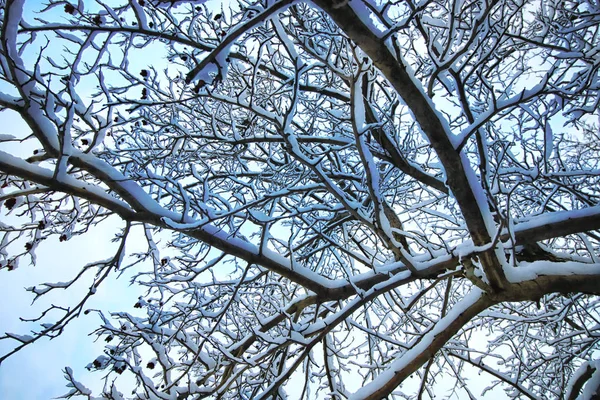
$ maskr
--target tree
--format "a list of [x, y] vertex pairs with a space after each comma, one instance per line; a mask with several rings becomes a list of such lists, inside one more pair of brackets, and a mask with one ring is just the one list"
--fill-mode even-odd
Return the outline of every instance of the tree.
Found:
[[[119, 217], [118, 253], [84, 267], [71, 282], [42, 284], [28, 289], [36, 299], [57, 288], [67, 288], [88, 273], [95, 275], [88, 292], [75, 307], [49, 306], [55, 319], [40, 315], [40, 329], [29, 336], [4, 335], [17, 344], [2, 360], [41, 338], [59, 335], [69, 321], [86, 311], [86, 303], [108, 276], [123, 270], [131, 230], [142, 225], [148, 250], [136, 257], [151, 264], [133, 279], [148, 290], [130, 313], [94, 310], [101, 323], [95, 334], [107, 342], [106, 350], [88, 368], [109, 372], [104, 396], [122, 399], [112, 378], [124, 373], [135, 377], [135, 399], [216, 398], [300, 398], [364, 399], [433, 397], [435, 381], [451, 382], [443, 396], [478, 397], [470, 390], [469, 371], [480, 370], [512, 398], [591, 398], [600, 387], [597, 355], [600, 332], [600, 206], [598, 110], [600, 83], [600, 6], [596, 1], [444, 0], [374, 2], [366, 0], [337, 1], [243, 0], [229, 7], [192, 1], [132, 0], [108, 4], [51, 0], [40, 13], [23, 18], [24, 0], [6, 0], [2, 3], [1, 108], [16, 111], [32, 130], [27, 139], [0, 138], [36, 151], [22, 156], [0, 151], [3, 210], [28, 220], [18, 227], [2, 223], [1, 264], [5, 274], [31, 260], [42, 241], [57, 236], [60, 243], [89, 232], [102, 220]], [[67, 368], [71, 396], [92, 395]]]

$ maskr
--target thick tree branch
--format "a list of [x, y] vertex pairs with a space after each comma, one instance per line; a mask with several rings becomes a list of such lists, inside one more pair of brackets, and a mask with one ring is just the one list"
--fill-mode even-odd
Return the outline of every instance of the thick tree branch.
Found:
[[[477, 199], [474, 192], [483, 190], [472, 186], [477, 184], [473, 178], [469, 179], [465, 170], [470, 168], [465, 158], [455, 151], [450, 138], [451, 132], [439, 115], [430, 99], [426, 97], [416, 81], [407, 71], [406, 67], [397, 58], [401, 55], [392, 53], [386, 41], [374, 34], [360, 19], [348, 4], [337, 6], [334, 2], [327, 0], [315, 0], [314, 3], [324, 10], [351, 39], [372, 59], [374, 64], [383, 74], [397, 91], [409, 108], [433, 147], [445, 170], [447, 184], [457, 201], [474, 242], [479, 247], [492, 241], [482, 211], [488, 204], [478, 204], [485, 199]], [[502, 288], [506, 281], [502, 274], [500, 264], [492, 251], [482, 255], [484, 270], [493, 288]]]
[[426, 362], [462, 328], [482, 311], [494, 304], [490, 297], [475, 287], [471, 293], [452, 308], [447, 315], [438, 321], [431, 330], [416, 342], [407, 352], [403, 354], [390, 365], [385, 373], [380, 374], [370, 383], [355, 393], [350, 399], [355, 400], [379, 400], [389, 395], [409, 376], [416, 371]]

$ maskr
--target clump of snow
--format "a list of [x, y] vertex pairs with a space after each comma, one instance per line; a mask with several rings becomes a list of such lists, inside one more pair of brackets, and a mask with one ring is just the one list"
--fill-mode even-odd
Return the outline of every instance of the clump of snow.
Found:
[[544, 260], [529, 263], [525, 262], [520, 263], [517, 267], [506, 265], [504, 267], [504, 272], [509, 282], [513, 283], [517, 283], [530, 280], [534, 280], [540, 276], [554, 276], [585, 275], [595, 275], [600, 274], [600, 264], [596, 263], [588, 263], [572, 261], [564, 262], [555, 262]]

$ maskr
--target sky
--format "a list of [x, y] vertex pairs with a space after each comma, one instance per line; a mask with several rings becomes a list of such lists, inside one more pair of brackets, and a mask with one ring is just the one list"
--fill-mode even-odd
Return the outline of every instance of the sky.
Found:
[[[39, 246], [36, 265], [29, 265], [24, 262], [14, 271], [0, 270], [0, 291], [3, 303], [0, 309], [0, 333], [9, 332], [20, 334], [29, 334], [31, 329], [39, 329], [39, 324], [27, 324], [20, 321], [20, 317], [35, 318], [51, 304], [69, 305], [74, 303], [88, 290], [85, 285], [51, 294], [32, 304], [33, 296], [23, 288], [47, 282], [69, 281], [83, 265], [106, 257], [114, 253], [117, 244], [111, 242], [119, 226], [117, 219], [109, 219], [87, 234], [62, 242], [55, 237], [46, 241]], [[53, 398], [69, 392], [62, 371], [67, 366], [73, 367], [76, 378], [98, 394], [102, 389], [101, 372], [89, 373], [84, 367], [104, 352], [104, 341], [94, 342], [95, 337], [90, 335], [101, 322], [96, 313], [89, 313], [70, 323], [61, 336], [50, 341], [45, 339], [28, 347], [5, 361], [0, 368], [0, 398], [11, 400], [32, 400]], [[117, 279], [111, 279], [103, 284], [91, 299], [88, 308], [100, 308], [105, 311], [132, 311], [132, 307], [142, 293], [139, 289], [128, 284], [132, 271]], [[28, 128], [16, 113], [6, 111], [0, 113], [0, 134], [8, 134], [22, 138], [28, 135]], [[132, 233], [132, 240], [128, 241], [128, 253], [145, 250], [141, 231]], [[34, 150], [20, 145], [18, 149], [10, 143], [0, 142], [0, 150], [19, 152]], [[18, 218], [13, 215], [7, 216], [4, 207], [0, 212], [0, 217], [5, 224], [17, 223]], [[478, 395], [490, 380], [482, 379], [474, 372], [474, 379], [480, 388], [472, 391]], [[0, 355], [10, 350], [16, 342], [4, 339], [0, 344]], [[486, 398], [501, 399], [503, 392], [495, 391]], [[39, 1], [28, 1], [29, 5], [38, 5]], [[136, 241], [136, 236], [142, 239]]]
[[[36, 252], [36, 263], [21, 262], [14, 271], [0, 270], [0, 291], [2, 304], [0, 308], [0, 335], [6, 332], [24, 335], [30, 334], [32, 329], [39, 330], [39, 323], [23, 323], [19, 318], [36, 318], [51, 304], [66, 306], [76, 304], [89, 288], [89, 280], [73, 288], [50, 293], [32, 304], [33, 295], [24, 289], [47, 282], [62, 282], [71, 280], [83, 265], [113, 255], [117, 245], [111, 242], [120, 225], [115, 217], [102, 223], [87, 234], [74, 237], [65, 242], [59, 242], [58, 237], [53, 237], [41, 243]], [[52, 340], [45, 338], [27, 347], [5, 360], [0, 367], [0, 398], [8, 400], [42, 400], [60, 396], [68, 392], [62, 370], [67, 366], [73, 367], [77, 379], [99, 394], [102, 390], [101, 373], [89, 373], [84, 367], [104, 352], [104, 341], [94, 342], [95, 336], [89, 336], [102, 322], [95, 313], [81, 316], [67, 326], [63, 334]], [[131, 271], [116, 279], [116, 273], [102, 285], [88, 303], [87, 308], [100, 308], [106, 312], [130, 310], [143, 292], [137, 287], [128, 285]], [[25, 138], [31, 132], [19, 115], [11, 111], [2, 111], [0, 115], [0, 135], [9, 134], [18, 138]], [[16, 155], [33, 151], [34, 147], [0, 141], [0, 150], [8, 151]], [[0, 220], [5, 224], [18, 225], [19, 218], [12, 213], [7, 216], [7, 209], [3, 206], [0, 210]], [[127, 244], [128, 253], [145, 250], [145, 242], [129, 240]], [[0, 340], [0, 355], [11, 351], [17, 342], [13, 340]], [[143, 238], [143, 231], [132, 232], [131, 238]], [[23, 246], [23, 239], [14, 246]]]
[[[33, 296], [23, 289], [45, 282], [69, 281], [84, 264], [113, 255], [117, 245], [111, 241], [120, 225], [116, 218], [104, 222], [87, 234], [74, 237], [66, 242], [61, 242], [55, 237], [39, 244], [36, 265], [28, 265], [23, 261], [15, 271], [0, 270], [0, 292], [4, 303], [1, 308], [0, 333], [30, 334], [29, 329], [36, 329], [39, 325], [20, 322], [18, 317], [31, 318], [36, 317], [50, 304], [73, 305], [88, 288], [83, 284], [74, 290], [60, 291], [43, 297], [32, 305]], [[104, 352], [104, 341], [94, 342], [95, 336], [89, 336], [102, 322], [94, 312], [79, 318], [68, 325], [63, 334], [54, 340], [45, 339], [30, 346], [5, 361], [0, 368], [0, 398], [10, 400], [43, 400], [57, 397], [69, 392], [62, 371], [67, 365], [74, 369], [76, 379], [98, 394], [102, 391], [102, 372], [89, 372], [84, 367]], [[117, 279], [113, 278], [104, 283], [90, 301], [87, 308], [100, 308], [105, 311], [133, 311], [132, 307], [143, 292], [137, 287], [128, 285], [132, 271]], [[0, 133], [23, 137], [29, 133], [28, 128], [15, 112], [5, 111], [0, 114]], [[128, 253], [146, 250], [142, 230], [130, 234], [131, 239], [127, 243]], [[472, 392], [478, 394], [491, 382], [472, 368]], [[6, 207], [0, 210], [0, 218], [5, 224], [18, 221], [12, 214], [6, 217]], [[498, 389], [488, 393], [485, 399], [505, 399], [504, 392]], [[0, 355], [10, 350], [15, 341], [2, 340], [0, 344]], [[2, 141], [0, 150], [18, 152], [17, 147]], [[449, 390], [441, 381], [436, 387], [441, 391]], [[349, 381], [348, 389], [355, 389]], [[289, 389], [290, 395], [294, 391], [293, 387]]]
[[[38, 246], [36, 266], [22, 261], [15, 271], [0, 270], [0, 290], [2, 301], [0, 323], [0, 333], [29, 334], [31, 329], [40, 329], [37, 323], [22, 323], [19, 318], [35, 318], [51, 304], [70, 305], [76, 304], [81, 296], [87, 292], [89, 280], [71, 289], [57, 291], [41, 298], [32, 305], [33, 295], [23, 289], [46, 282], [59, 282], [71, 280], [82, 266], [90, 262], [105, 258], [114, 253], [117, 244], [111, 242], [119, 224], [114, 218], [101, 224], [88, 234], [74, 237], [66, 242], [59, 242], [57, 237], [50, 238]], [[12, 400], [47, 399], [65, 394], [68, 390], [61, 371], [67, 366], [72, 366], [78, 379], [97, 393], [101, 391], [100, 373], [90, 374], [84, 367], [103, 353], [104, 341], [94, 342], [95, 336], [88, 336], [102, 322], [94, 312], [80, 317], [68, 325], [63, 334], [52, 340], [44, 339], [27, 347], [4, 361], [0, 369], [0, 398]], [[143, 292], [137, 287], [128, 285], [131, 272], [116, 280], [116, 274], [102, 285], [88, 303], [87, 308], [100, 308], [106, 311], [129, 311]], [[14, 128], [21, 129], [14, 117], [0, 113], [0, 133], [15, 133]], [[12, 349], [16, 341], [2, 340], [0, 344], [0, 353], [4, 354]], [[132, 240], [127, 243], [129, 252], [144, 250], [143, 243]], [[0, 216], [4, 223], [10, 224], [17, 218], [7, 216], [4, 207]], [[141, 231], [132, 233], [132, 237], [144, 238]], [[5, 144], [0, 142], [0, 149], [4, 150]]]
[[[112, 256], [118, 244], [110, 242], [123, 224], [116, 217], [103, 222], [86, 234], [74, 237], [60, 243], [57, 236], [42, 242], [36, 250], [37, 258], [35, 265], [22, 261], [14, 271], [0, 270], [0, 289], [2, 304], [0, 308], [0, 336], [6, 332], [27, 335], [34, 329], [40, 331], [39, 323], [23, 323], [19, 318], [36, 318], [51, 304], [66, 306], [77, 304], [89, 287], [89, 279], [81, 285], [64, 290], [55, 290], [32, 304], [33, 295], [24, 289], [47, 282], [62, 282], [71, 280], [85, 264]], [[48, 399], [63, 395], [68, 392], [62, 370], [67, 366], [73, 368], [77, 380], [83, 383], [97, 395], [102, 391], [102, 372], [91, 373], [84, 368], [103, 352], [105, 341], [94, 342], [96, 337], [90, 335], [102, 322], [96, 313], [88, 313], [69, 323], [61, 336], [51, 340], [44, 338], [6, 359], [0, 367], [0, 399], [15, 400], [27, 400]], [[115, 274], [103, 283], [95, 295], [91, 297], [86, 308], [101, 308], [104, 312], [119, 311], [135, 312], [133, 306], [144, 292], [138, 286], [130, 286], [129, 281], [135, 271], [145, 267], [142, 263], [137, 269], [130, 269], [117, 280]], [[11, 135], [21, 140], [30, 134], [30, 130], [17, 113], [6, 109], [0, 113], [0, 135]], [[24, 157], [31, 155], [36, 148], [34, 140], [23, 143], [12, 143], [0, 140], [0, 150]], [[127, 243], [127, 255], [147, 248], [141, 227], [134, 227]], [[32, 21], [36, 14], [46, 1], [26, 0], [24, 13], [25, 21]], [[0, 220], [5, 224], [19, 225], [19, 218], [12, 213], [7, 216], [7, 209], [3, 206], [0, 210]], [[138, 63], [147, 69], [147, 63], [156, 63], [161, 58], [154, 54], [142, 60], [134, 60], [130, 65], [133, 69]], [[0, 340], [0, 355], [10, 351], [19, 343], [11, 340]], [[35, 60], [37, 54], [25, 54], [24, 58], [30, 62]], [[62, 18], [63, 8], [55, 8], [58, 18]], [[20, 252], [24, 243], [22, 239], [15, 246]], [[62, 44], [56, 49], [57, 54], [63, 51]], [[6, 85], [0, 84], [0, 90], [8, 90]], [[87, 7], [93, 6], [94, 2], [90, 1], [85, 3]], [[50, 48], [46, 50], [46, 54], [53, 50], [50, 42]], [[40, 43], [45, 44], [43, 36]], [[86, 94], [78, 91], [82, 97]], [[54, 321], [51, 317], [46, 322]]]

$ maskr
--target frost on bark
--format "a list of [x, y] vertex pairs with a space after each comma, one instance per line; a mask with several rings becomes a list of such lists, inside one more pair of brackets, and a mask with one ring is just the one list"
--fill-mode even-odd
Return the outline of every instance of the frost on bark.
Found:
[[[43, 338], [58, 336], [72, 319], [89, 312], [98, 316], [95, 335], [108, 345], [87, 368], [109, 373], [103, 393], [92, 394], [69, 367], [64, 370], [70, 391], [64, 397], [103, 395], [109, 398], [173, 399], [222, 398], [312, 398], [355, 399], [456, 397], [479, 398], [469, 377], [478, 372], [511, 398], [593, 398], [600, 382], [597, 366], [600, 278], [599, 131], [600, 6], [595, 2], [502, 0], [480, 1], [242, 1], [236, 3], [148, 0], [75, 3], [53, 0], [41, 7], [31, 0], [1, 0], [0, 108], [23, 119], [32, 133], [0, 134], [0, 203], [11, 222], [0, 222], [0, 267], [3, 275], [34, 262], [37, 247], [52, 242], [58, 246], [78, 235], [93, 236], [94, 226], [108, 219], [115, 225], [117, 250], [82, 268], [70, 282], [43, 283], [27, 289], [37, 299], [91, 277], [92, 285], [74, 306], [50, 305], [32, 334], [5, 333], [15, 347], [1, 361]], [[133, 308], [124, 304], [123, 311], [87, 310], [86, 303], [108, 277], [136, 267], [133, 283], [146, 291]], [[146, 251], [131, 255], [125, 243], [134, 240], [147, 242]]]

